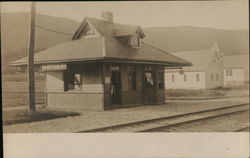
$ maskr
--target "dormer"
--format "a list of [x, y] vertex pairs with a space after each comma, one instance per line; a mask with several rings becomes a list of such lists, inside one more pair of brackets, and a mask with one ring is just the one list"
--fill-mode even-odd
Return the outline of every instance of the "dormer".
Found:
[[91, 37], [95, 36], [96, 33], [94, 29], [87, 23], [83, 26], [82, 32], [81, 30], [80, 37], [82, 38]]
[[131, 36], [130, 41], [130, 45], [134, 48], [140, 48], [141, 44], [141, 40], [140, 35], [139, 37], [136, 33], [135, 35]]
[[116, 37], [121, 41], [126, 43], [132, 47], [135, 48], [140, 48], [141, 44], [141, 41], [145, 36], [142, 30], [139, 26], [128, 26], [126, 27], [122, 26], [124, 27], [114, 29], [114, 31], [115, 37]]
[[75, 33], [72, 38], [72, 40], [77, 40], [77, 39], [93, 37], [99, 36], [106, 37], [112, 37], [117, 39], [125, 45], [128, 45], [133, 48], [140, 48], [141, 44], [141, 41], [145, 36], [140, 26], [136, 25], [127, 25], [115, 23], [113, 21], [113, 16], [112, 12], [102, 12], [101, 17], [101, 19], [97, 19], [88, 17], [85, 18]]

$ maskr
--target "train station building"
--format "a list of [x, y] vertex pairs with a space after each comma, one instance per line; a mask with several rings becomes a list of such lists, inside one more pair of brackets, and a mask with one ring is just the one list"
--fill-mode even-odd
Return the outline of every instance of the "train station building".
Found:
[[[165, 97], [164, 68], [175, 67], [191, 66], [191, 63], [148, 44], [142, 42], [145, 35], [140, 26], [118, 24], [113, 22], [113, 14], [110, 12], [103, 12], [100, 19], [86, 17], [80, 25], [73, 36], [71, 41], [65, 42], [37, 53], [34, 55], [35, 65], [40, 67], [45, 73], [46, 79], [45, 83], [46, 87], [46, 105], [49, 107], [92, 108], [102, 110], [132, 106], [146, 104], [161, 104], [165, 103]], [[23, 66], [27, 65], [27, 57], [11, 62], [11, 66]]]

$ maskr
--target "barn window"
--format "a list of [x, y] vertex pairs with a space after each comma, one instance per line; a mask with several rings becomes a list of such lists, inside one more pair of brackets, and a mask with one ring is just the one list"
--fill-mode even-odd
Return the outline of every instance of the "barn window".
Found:
[[175, 80], [175, 77], [173, 73], [171, 77], [172, 77], [172, 82], [176, 81]]
[[159, 69], [158, 72], [158, 88], [160, 89], [164, 89], [164, 82], [163, 84], [164, 80], [164, 74], [162, 69]]
[[80, 88], [82, 84], [82, 74], [78, 73], [68, 73], [70, 72], [64, 74], [64, 91], [76, 90], [80, 90]]
[[199, 74], [197, 72], [196, 77], [196, 81], [199, 82], [200, 80]]
[[232, 75], [233, 77], [233, 72], [231, 68], [229, 72], [231, 73], [229, 73], [231, 77]]
[[188, 81], [187, 80], [187, 77], [185, 73], [184, 75], [184, 82]]
[[136, 68], [134, 67], [129, 67], [129, 71], [128, 75], [129, 79], [128, 77], [129, 85], [129, 89], [132, 90], [136, 90]]
[[232, 69], [227, 69], [226, 72], [226, 76], [233, 76], [233, 74]]
[[153, 70], [151, 66], [146, 66], [145, 69], [145, 88], [153, 88], [154, 84], [154, 79]]

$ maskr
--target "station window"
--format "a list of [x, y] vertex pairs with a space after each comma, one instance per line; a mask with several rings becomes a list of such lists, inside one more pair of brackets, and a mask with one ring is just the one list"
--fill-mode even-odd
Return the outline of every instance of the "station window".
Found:
[[145, 69], [145, 88], [153, 88], [154, 84], [154, 79], [153, 70], [151, 66], [146, 66]]
[[196, 81], [199, 82], [200, 81], [200, 77], [198, 73], [196, 75]]
[[129, 86], [129, 90], [136, 90], [136, 68], [134, 67], [129, 67], [128, 71], [129, 69], [128, 76]]
[[163, 84], [164, 80], [164, 74], [162, 69], [159, 69], [158, 72], [158, 81], [157, 79], [158, 83], [158, 88], [160, 89], [164, 89], [164, 82]]
[[216, 77], [217, 82], [219, 80], [219, 76], [217, 72]]
[[78, 73], [68, 73], [70, 72], [64, 74], [64, 91], [79, 90], [82, 84], [82, 74]]

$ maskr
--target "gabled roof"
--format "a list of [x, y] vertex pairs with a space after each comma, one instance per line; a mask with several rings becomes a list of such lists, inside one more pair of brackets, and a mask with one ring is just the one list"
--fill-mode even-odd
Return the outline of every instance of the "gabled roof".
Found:
[[218, 45], [218, 44], [219, 43], [215, 42], [210, 49], [215, 52], [220, 52]]
[[140, 26], [136, 25], [129, 25], [114, 23], [110, 23], [104, 20], [96, 19], [97, 18], [86, 17], [83, 21], [74, 35], [72, 39], [77, 39], [80, 34], [79, 33], [83, 28], [86, 23], [90, 23], [98, 32], [99, 33], [103, 36], [123, 36], [132, 35], [136, 33], [137, 31], [141, 36], [143, 39], [145, 36]]
[[[147, 44], [142, 44], [141, 49], [136, 49], [123, 44], [117, 39], [113, 37], [94, 37], [92, 38], [85, 38], [71, 41], [63, 43], [40, 52], [36, 53], [34, 57], [35, 61], [35, 64], [65, 63], [68, 62], [76, 62], [106, 60], [111, 60], [141, 63], [145, 63], [160, 64], [174, 66], [188, 66], [192, 64], [188, 62]], [[27, 65], [27, 57], [20, 59], [15, 61], [10, 64], [14, 66], [17, 65]]]
[[225, 56], [223, 57], [224, 63], [224, 68], [244, 68], [249, 69], [249, 54], [245, 55], [237, 55]]
[[[80, 26], [77, 30], [72, 38], [72, 40], [47, 49], [37, 53], [34, 56], [35, 64], [67, 63], [72, 62], [98, 61], [102, 60], [109, 61], [109, 60], [122, 62], [145, 63], [155, 64], [159, 64], [167, 66], [191, 66], [191, 63], [183, 59], [179, 58], [164, 51], [156, 48], [147, 44], [142, 44], [140, 48], [133, 48], [127, 44], [124, 43], [117, 38], [115, 34], [132, 34], [139, 31], [140, 35], [144, 37], [144, 34], [139, 26], [117, 24], [115, 23], [110, 23], [106, 21], [87, 17], [85, 18]], [[97, 31], [100, 36], [93, 37], [87, 38], [78, 38], [81, 34], [83, 27], [87, 22], [91, 28], [92, 27]], [[27, 65], [27, 57], [20, 59], [15, 61], [11, 63], [12, 66]]]
[[215, 52], [210, 49], [206, 50], [203, 50], [189, 51], [173, 53], [172, 54], [178, 57], [186, 60], [192, 63], [194, 65], [192, 66], [183, 68], [184, 70], [189, 71], [196, 71], [205, 70], [207, 68], [210, 61], [214, 53]]

